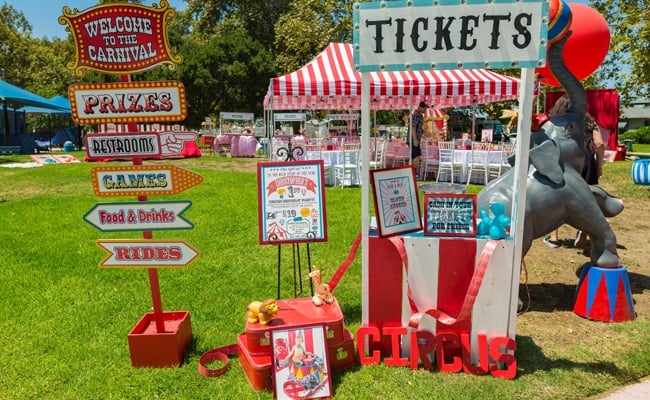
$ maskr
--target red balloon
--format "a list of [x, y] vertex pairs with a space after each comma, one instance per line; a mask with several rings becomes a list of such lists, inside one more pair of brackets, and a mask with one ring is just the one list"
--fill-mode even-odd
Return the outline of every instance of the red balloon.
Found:
[[[570, 27], [572, 32], [564, 48], [563, 59], [566, 66], [578, 80], [583, 80], [597, 70], [607, 54], [610, 42], [610, 32], [608, 24], [602, 15], [596, 10], [586, 5], [578, 3], [568, 3], [573, 15]], [[552, 73], [547, 63], [545, 67], [535, 68], [542, 83], [549, 86], [561, 86]]]

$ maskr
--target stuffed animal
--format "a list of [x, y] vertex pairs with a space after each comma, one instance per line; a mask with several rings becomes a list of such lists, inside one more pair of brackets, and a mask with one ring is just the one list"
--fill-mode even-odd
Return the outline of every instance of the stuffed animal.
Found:
[[331, 292], [328, 284], [322, 283], [320, 270], [315, 269], [308, 275], [312, 278], [314, 285], [315, 294], [312, 298], [313, 303], [317, 306], [320, 306], [324, 303], [330, 304], [334, 301], [334, 297]]
[[279, 311], [279, 307], [275, 299], [268, 299], [262, 302], [258, 301], [254, 301], [250, 303], [247, 307], [247, 322], [252, 323], [258, 323], [258, 322], [262, 325], [266, 325], [270, 323], [272, 319]]

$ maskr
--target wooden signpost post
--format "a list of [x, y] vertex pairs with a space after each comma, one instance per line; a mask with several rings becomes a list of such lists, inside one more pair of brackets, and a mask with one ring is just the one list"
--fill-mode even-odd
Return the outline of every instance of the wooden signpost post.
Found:
[[164, 202], [147, 202], [147, 196], [178, 194], [202, 182], [201, 176], [177, 167], [168, 165], [142, 166], [143, 159], [180, 155], [185, 142], [197, 140], [195, 132], [140, 132], [137, 123], [155, 123], [185, 120], [187, 113], [184, 86], [177, 81], [131, 82], [130, 73], [141, 72], [160, 65], [167, 65], [173, 70], [183, 57], [173, 54], [167, 39], [167, 27], [175, 13], [166, 0], [148, 7], [136, 4], [118, 3], [100, 4], [80, 12], [65, 6], [59, 20], [73, 34], [77, 48], [76, 59], [67, 65], [79, 75], [89, 70], [120, 75], [120, 83], [72, 84], [69, 90], [73, 119], [79, 123], [127, 123], [127, 133], [86, 135], [85, 144], [89, 160], [133, 159], [133, 166], [109, 166], [92, 168], [93, 192], [98, 196], [137, 196], [137, 202], [99, 203], [84, 215], [84, 220], [102, 232], [143, 231], [143, 240], [97, 240], [97, 245], [109, 254], [98, 265], [104, 268], [147, 268], [154, 312], [145, 314], [128, 335], [132, 365], [136, 367], [167, 367], [180, 365], [192, 337], [190, 316], [188, 311], [163, 312], [157, 268], [185, 268], [199, 257], [199, 251], [183, 240], [153, 240], [152, 230], [193, 229], [193, 224], [180, 216], [192, 203], [188, 201]]

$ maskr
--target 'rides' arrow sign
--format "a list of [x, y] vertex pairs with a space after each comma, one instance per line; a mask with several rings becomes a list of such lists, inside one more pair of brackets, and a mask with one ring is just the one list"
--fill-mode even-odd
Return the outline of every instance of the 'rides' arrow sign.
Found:
[[150, 240], [146, 239], [138, 240], [124, 240], [114, 239], [112, 240], [97, 240], [96, 244], [108, 252], [110, 255], [100, 262], [99, 267], [142, 267], [146, 268], [157, 267], [186, 267], [198, 257], [199, 251], [185, 241], [163, 240]]
[[177, 194], [203, 182], [203, 177], [190, 171], [171, 165], [134, 165], [131, 166], [95, 167], [91, 170], [94, 193], [98, 196], [132, 196], [165, 195]]
[[84, 220], [102, 232], [137, 231], [169, 230], [184, 229], [193, 229], [194, 225], [181, 215], [192, 205], [191, 201], [149, 201], [143, 202], [98, 203], [84, 215]]

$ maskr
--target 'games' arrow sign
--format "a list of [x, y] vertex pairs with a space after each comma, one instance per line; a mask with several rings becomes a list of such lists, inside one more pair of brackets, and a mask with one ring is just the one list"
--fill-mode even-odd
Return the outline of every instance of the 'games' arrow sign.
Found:
[[134, 165], [129, 166], [95, 167], [91, 169], [94, 193], [98, 196], [132, 196], [165, 195], [177, 194], [203, 182], [203, 177], [190, 171], [171, 165]]
[[99, 267], [142, 267], [146, 268], [155, 267], [186, 267], [198, 257], [200, 252], [184, 241], [164, 240], [124, 240], [114, 239], [112, 240], [100, 240], [96, 241], [97, 245], [108, 252], [110, 255], [100, 262]]
[[142, 202], [98, 203], [84, 215], [84, 220], [102, 232], [133, 231], [172, 230], [179, 229], [191, 229], [195, 226], [181, 215], [192, 205], [191, 201], [149, 201]]

